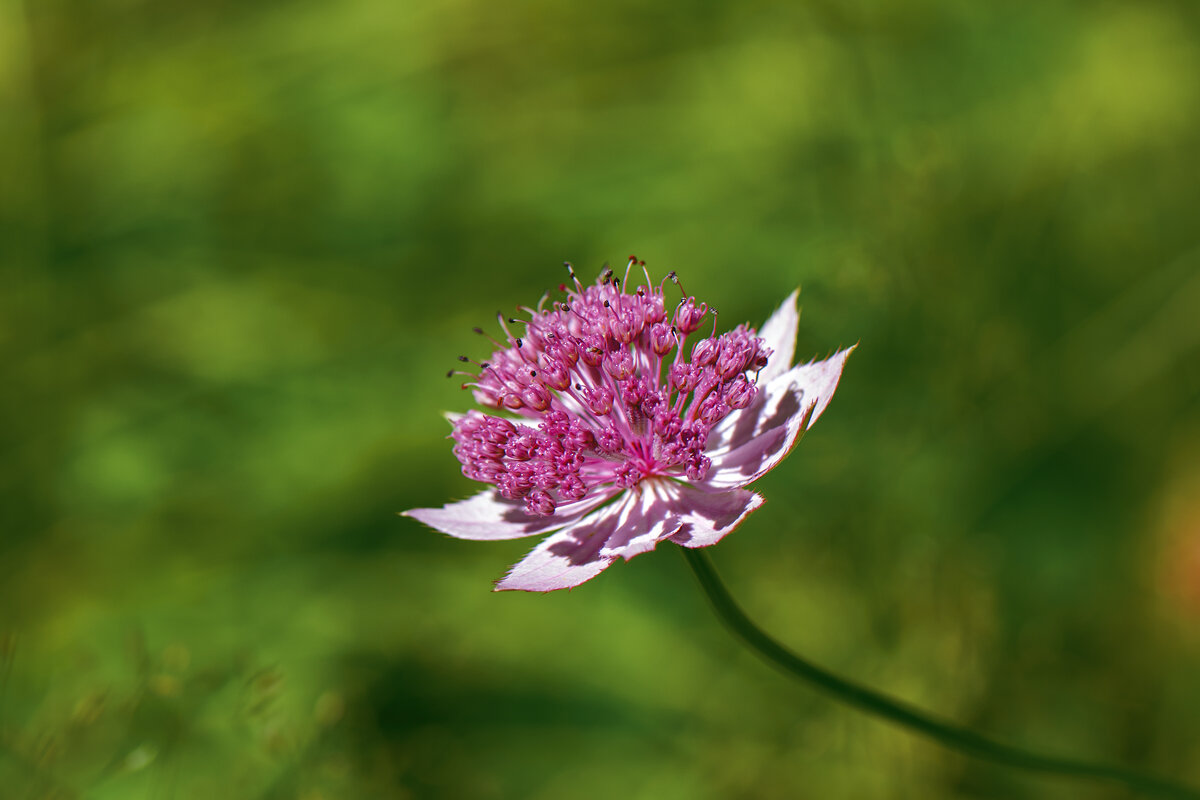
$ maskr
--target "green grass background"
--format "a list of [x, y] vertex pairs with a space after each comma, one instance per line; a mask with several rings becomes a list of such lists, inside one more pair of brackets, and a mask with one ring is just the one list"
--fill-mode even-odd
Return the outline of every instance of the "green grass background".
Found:
[[711, 553], [736, 595], [764, 626], [813, 660], [1010, 742], [1200, 780], [1200, 5], [1178, 2], [635, 2], [0, 0], [0, 796], [7, 798], [298, 798], [1123, 798], [1119, 790], [1025, 776], [963, 759], [827, 701], [757, 662], [717, 627], [682, 560], [666, 546], [572, 591], [536, 596], [488, 591], [531, 544], [452, 541], [394, 513], [468, 495], [439, 414], [470, 401], [444, 374], [458, 354], [487, 355], [471, 329], [560, 283], [564, 258], [588, 274], [633, 252], [719, 308], [723, 322], [760, 321], [796, 285], [803, 287], [798, 357], [861, 341], [828, 412], [786, 463], [757, 484], [769, 503]]

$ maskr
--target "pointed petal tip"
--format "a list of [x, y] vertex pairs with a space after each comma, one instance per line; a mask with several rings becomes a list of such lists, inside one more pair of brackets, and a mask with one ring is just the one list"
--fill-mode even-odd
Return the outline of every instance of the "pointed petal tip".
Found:
[[547, 594], [550, 590], [541, 590], [530, 588], [511, 586], [506, 586], [503, 579], [493, 581], [493, 587], [491, 591], [494, 593], [507, 592], [522, 592], [538, 594]]
[[758, 375], [761, 381], [769, 381], [788, 370], [792, 364], [799, 319], [797, 304], [800, 289], [795, 289], [766, 320], [757, 333], [772, 352], [767, 364]]
[[538, 573], [515, 574], [517, 565], [509, 574], [494, 583], [493, 592], [520, 591], [531, 593], [544, 594], [565, 589], [569, 591], [595, 578], [605, 569], [612, 564], [615, 559], [602, 559], [588, 568], [576, 567], [554, 575], [536, 574]]
[[797, 287], [782, 301], [776, 310], [772, 315], [772, 318], [782, 313], [791, 312], [799, 316], [799, 307], [798, 302], [801, 288]]
[[456, 538], [460, 538], [448, 528], [445, 508], [415, 508], [397, 512], [398, 516], [415, 520], [433, 531]]
[[830, 354], [823, 358], [819, 356], [814, 356], [806, 362], [802, 364], [798, 364], [796, 368], [827, 364], [836, 361], [844, 363], [848, 356], [855, 351], [861, 342], [861, 339], [853, 344], [846, 347], [838, 347]]
[[549, 517], [532, 516], [524, 510], [523, 504], [503, 499], [494, 490], [485, 490], [466, 500], [450, 503], [441, 508], [416, 508], [405, 511], [402, 515], [415, 519], [436, 530], [459, 539], [478, 540], [495, 540], [512, 539], [556, 530], [576, 520], [604, 499], [603, 495], [561, 508], [559, 514]]

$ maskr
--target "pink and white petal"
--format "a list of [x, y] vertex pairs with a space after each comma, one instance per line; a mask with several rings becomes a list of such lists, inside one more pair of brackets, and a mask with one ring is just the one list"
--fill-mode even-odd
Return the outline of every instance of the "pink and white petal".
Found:
[[723, 492], [707, 492], [682, 485], [678, 502], [681, 512], [679, 519], [681, 525], [677, 531], [667, 538], [683, 546], [692, 548], [705, 547], [716, 543], [741, 523], [747, 515], [761, 506], [764, 501], [763, 497], [749, 490], [739, 489]]
[[615, 560], [615, 556], [601, 553], [604, 545], [617, 529], [630, 504], [636, 502], [631, 493], [627, 493], [617, 501], [596, 511], [573, 524], [548, 537], [512, 568], [506, 576], [496, 584], [495, 591], [514, 590], [543, 592], [575, 587], [596, 576]]
[[463, 501], [448, 504], [441, 508], [418, 508], [401, 512], [403, 516], [411, 517], [437, 530], [460, 539], [475, 540], [505, 540], [553, 531], [575, 522], [611, 497], [611, 492], [588, 496], [579, 501], [560, 506], [552, 516], [544, 517], [529, 514], [525, 509], [523, 501], [504, 499], [495, 489], [489, 489]]
[[620, 556], [627, 561], [637, 555], [653, 550], [658, 542], [675, 532], [681, 524], [680, 484], [669, 480], [653, 479], [642, 482], [633, 492], [636, 497], [623, 514], [620, 523], [601, 550], [601, 554], [607, 556]]
[[[779, 436], [780, 425], [788, 419], [794, 409], [799, 407], [799, 403], [794, 401], [792, 376], [786, 373], [767, 384], [759, 383], [759, 390], [751, 404], [747, 408], [732, 412], [711, 431], [706, 443], [705, 453], [713, 460], [714, 466], [730, 452], [760, 437], [768, 435], [774, 429]], [[773, 442], [762, 442], [764, 447], [775, 446]]]
[[827, 406], [835, 391], [847, 357], [855, 349], [853, 345], [823, 361], [797, 366], [770, 382], [751, 406], [730, 416], [738, 418], [715, 444], [710, 436], [708, 454], [713, 463], [708, 478], [699, 486], [716, 490], [745, 486], [772, 469], [790, 452], [802, 431], [810, 428]]
[[707, 446], [709, 450], [721, 451], [730, 447], [732, 442], [746, 437], [766, 408], [767, 389], [773, 381], [788, 372], [793, 357], [799, 318], [797, 304], [799, 289], [791, 293], [763, 325], [758, 334], [773, 351], [766, 366], [756, 375], [756, 383], [759, 389], [754, 400], [749, 407], [729, 415], [719, 422], [710, 433]]
[[772, 384], [781, 378], [776, 378], [773, 382], [758, 381], [758, 390], [751, 404], [744, 409], [733, 411], [713, 427], [708, 437], [705, 449], [710, 458], [715, 458], [715, 454], [726, 452], [754, 435], [756, 430], [762, 429], [769, 414], [768, 400], [773, 397], [769, 390]]
[[785, 373], [792, 364], [798, 327], [799, 315], [797, 304], [799, 290], [794, 290], [760, 328], [758, 334], [773, 351], [766, 366], [759, 373], [758, 380], [764, 384]]

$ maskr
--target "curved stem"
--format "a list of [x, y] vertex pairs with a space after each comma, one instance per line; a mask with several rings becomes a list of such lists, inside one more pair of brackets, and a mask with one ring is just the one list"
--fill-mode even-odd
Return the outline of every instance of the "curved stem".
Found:
[[720, 619], [744, 643], [777, 668], [807, 682], [843, 702], [931, 739], [946, 747], [970, 756], [1025, 770], [1077, 778], [1110, 781], [1123, 784], [1136, 790], [1161, 797], [1200, 800], [1200, 791], [1157, 777], [1118, 767], [1047, 756], [994, 741], [973, 731], [935, 718], [913, 707], [874, 690], [848, 681], [796, 655], [763, 631], [749, 619], [729, 593], [717, 574], [705, 550], [681, 547], [684, 556]]

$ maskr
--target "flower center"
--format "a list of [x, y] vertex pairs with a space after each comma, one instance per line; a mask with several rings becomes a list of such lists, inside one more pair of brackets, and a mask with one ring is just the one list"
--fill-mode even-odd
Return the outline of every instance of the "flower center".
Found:
[[[451, 436], [466, 477], [495, 484], [502, 497], [524, 500], [528, 512], [548, 516], [562, 503], [580, 500], [594, 490], [628, 489], [648, 478], [662, 476], [702, 481], [712, 464], [704, 452], [710, 430], [729, 414], [752, 404], [757, 392], [754, 376], [766, 364], [771, 352], [745, 324], [721, 335], [715, 335], [716, 311], [686, 295], [668, 316], [664, 290], [667, 278], [679, 285], [673, 271], [655, 287], [643, 268], [647, 283], [627, 292], [630, 269], [645, 264], [631, 256], [622, 280], [606, 269], [593, 286], [583, 286], [567, 263], [573, 288], [562, 286], [566, 298], [550, 303], [546, 295], [537, 309], [523, 308], [529, 319], [499, 319], [506, 340], [492, 340], [497, 348], [488, 361], [480, 362], [467, 384], [480, 404], [518, 416], [510, 419], [473, 411], [459, 419]], [[689, 343], [711, 311], [713, 318], [710, 336]], [[523, 335], [516, 336], [510, 326], [524, 325]]]

